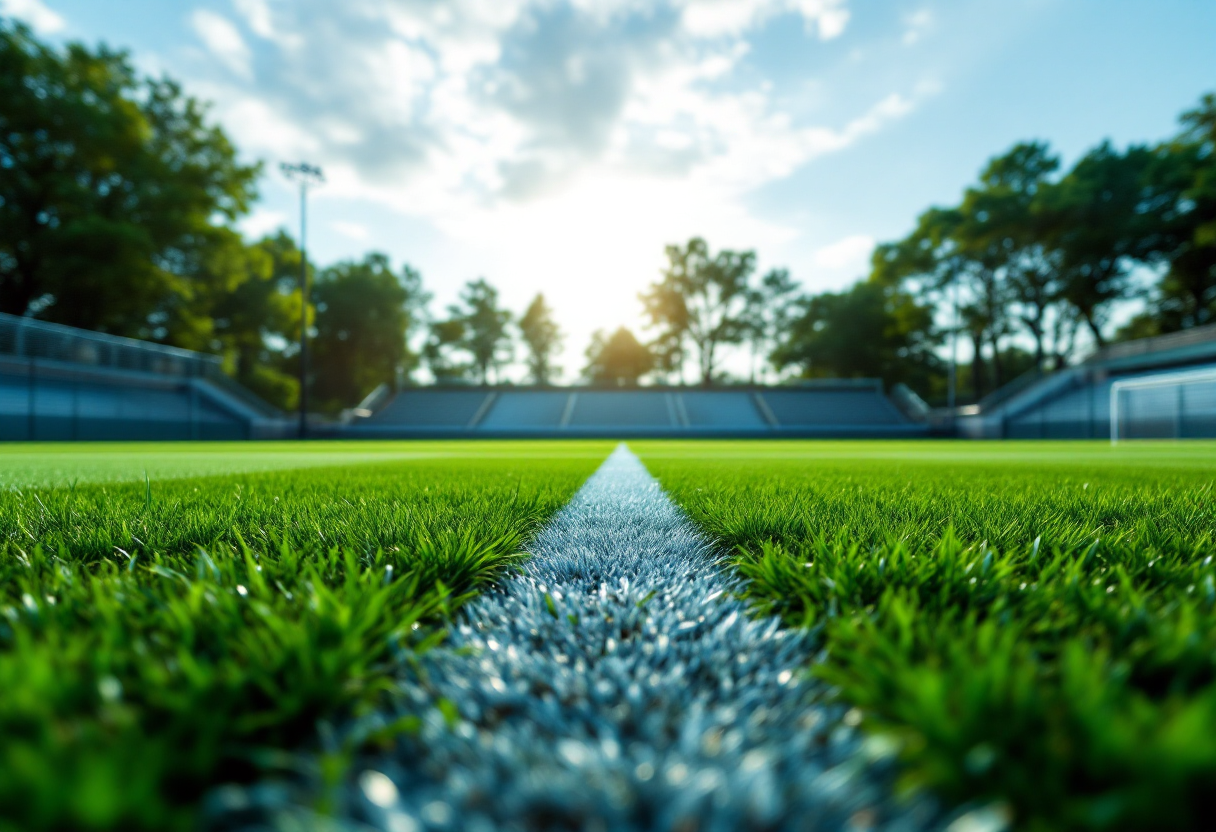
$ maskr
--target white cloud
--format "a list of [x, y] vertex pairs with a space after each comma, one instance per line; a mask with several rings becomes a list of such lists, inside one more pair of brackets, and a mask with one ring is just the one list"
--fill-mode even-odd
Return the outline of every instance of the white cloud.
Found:
[[62, 16], [48, 7], [42, 0], [0, 0], [0, 13], [20, 19], [27, 23], [32, 29], [41, 34], [52, 34], [62, 30], [67, 24]]
[[273, 233], [287, 226], [288, 217], [282, 212], [258, 208], [240, 222], [240, 229], [243, 234], [250, 238], [256, 239]]
[[334, 221], [329, 224], [337, 233], [354, 240], [363, 241], [370, 238], [370, 233], [365, 227], [359, 224], [347, 221]]
[[875, 246], [875, 239], [869, 235], [859, 234], [847, 236], [814, 252], [813, 261], [816, 265], [826, 269], [859, 272], [864, 271]]
[[683, 0], [683, 24], [691, 34], [701, 37], [737, 36], [766, 22], [777, 15], [791, 13], [801, 15], [808, 31], [816, 31], [822, 40], [830, 40], [842, 34], [849, 19], [849, 12], [845, 6], [845, 0]]
[[[658, 275], [664, 245], [702, 234], [716, 247], [797, 253], [806, 266], [860, 270], [874, 240], [856, 235], [814, 253], [800, 222], [756, 214], [752, 194], [825, 154], [841, 151], [912, 111], [925, 92], [914, 87], [850, 105], [856, 109], [812, 117], [787, 110], [769, 83], [754, 83], [746, 34], [783, 14], [799, 16], [811, 40], [840, 37], [849, 20], [845, 0], [356, 0], [334, 5], [330, 0], [234, 0], [240, 19], [252, 34], [247, 45], [233, 25], [217, 14], [195, 21], [218, 71], [192, 89], [216, 104], [216, 112], [243, 151], [267, 161], [272, 177], [279, 161], [307, 160], [324, 168], [327, 182], [316, 193], [319, 218], [329, 200], [369, 202], [423, 222], [449, 254], [438, 275], [428, 267], [426, 277], [441, 298], [463, 280], [484, 274], [503, 290], [505, 302], [518, 309], [538, 290], [554, 303], [575, 338], [598, 326], [638, 325], [637, 293]], [[360, 245], [390, 245], [366, 226], [327, 216], [320, 228]], [[251, 51], [259, 57], [256, 83], [235, 80], [253, 64]], [[284, 216], [254, 222], [261, 231], [280, 227]]]
[[236, 26], [229, 20], [221, 15], [206, 9], [196, 9], [191, 17], [192, 26], [209, 51], [226, 67], [235, 74], [245, 79], [252, 78], [251, 61], [252, 57], [249, 49]]
[[902, 39], [903, 44], [910, 46], [920, 41], [925, 34], [932, 28], [934, 20], [932, 12], [928, 7], [912, 13], [905, 17], [905, 27]]
[[276, 16], [271, 0], [233, 0], [233, 5], [237, 13], [251, 32], [260, 38], [274, 43], [286, 49], [297, 49], [302, 45], [303, 39], [297, 35], [283, 32], [276, 22]]
[[252, 31], [260, 37], [269, 40], [276, 40], [276, 31], [274, 26], [270, 7], [267, 0], [234, 0], [233, 5]]

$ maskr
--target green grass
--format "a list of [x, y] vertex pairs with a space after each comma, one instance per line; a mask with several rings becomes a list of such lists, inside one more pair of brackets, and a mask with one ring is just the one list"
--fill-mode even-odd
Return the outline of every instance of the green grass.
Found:
[[443, 620], [481, 588], [518, 562], [523, 541], [572, 495], [612, 448], [610, 443], [328, 443], [224, 445], [8, 445], [0, 459], [0, 742], [0, 829], [192, 829], [197, 801], [209, 785], [252, 778], [282, 757], [274, 751], [315, 745], [319, 724], [365, 712], [386, 696], [394, 670], [441, 638]]
[[1132, 444], [1115, 449], [1099, 443], [731, 443], [632, 443], [635, 450], [697, 523], [730, 547], [756, 608], [819, 632], [827, 658], [813, 670], [832, 683], [833, 694], [857, 707], [870, 730], [894, 740], [904, 756], [907, 787], [932, 787], [949, 802], [998, 801], [1024, 829], [1203, 829], [1216, 783], [1216, 512], [1216, 444]]

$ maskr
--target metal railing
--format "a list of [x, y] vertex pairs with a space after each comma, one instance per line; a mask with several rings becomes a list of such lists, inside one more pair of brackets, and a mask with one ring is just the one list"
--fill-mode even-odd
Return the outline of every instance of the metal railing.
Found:
[[224, 376], [221, 359], [216, 356], [134, 339], [92, 332], [68, 326], [0, 313], [0, 354], [21, 358], [142, 372], [178, 377], [200, 377], [215, 378]]
[[284, 418], [284, 414], [224, 373], [222, 359], [218, 356], [135, 339], [82, 330], [74, 327], [0, 313], [0, 356], [16, 359], [29, 369], [25, 373], [29, 384], [36, 385], [38, 378], [49, 373], [61, 379], [72, 379], [72, 384], [79, 385], [89, 372], [111, 370], [142, 373], [177, 380], [204, 379], [263, 418], [274, 420]]
[[1145, 355], [1168, 350], [1216, 341], [1216, 324], [1209, 324], [1159, 336], [1139, 339], [1122, 343], [1108, 345], [1085, 359], [1084, 364], [1097, 364], [1116, 359]]

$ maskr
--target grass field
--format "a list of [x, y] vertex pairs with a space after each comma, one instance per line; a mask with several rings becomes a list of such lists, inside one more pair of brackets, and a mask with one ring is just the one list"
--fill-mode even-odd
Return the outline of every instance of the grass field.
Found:
[[826, 659], [814, 668], [877, 734], [894, 740], [903, 755], [908, 786], [929, 786], [951, 802], [996, 801], [1021, 829], [1204, 829], [1216, 780], [1216, 501], [1216, 444], [1133, 444], [1115, 449], [1099, 443], [645, 443], [632, 446], [694, 520], [730, 548], [756, 607], [821, 634]]
[[[0, 457], [0, 829], [192, 829], [197, 801], [210, 784], [254, 779], [281, 764], [281, 750], [317, 747], [318, 725], [374, 709], [387, 694], [395, 668], [437, 643], [445, 620], [482, 587], [520, 562], [520, 547], [577, 489], [613, 448], [613, 442], [319, 442], [315, 443], [12, 445]], [[905, 785], [933, 789], [950, 804], [995, 802], [1022, 829], [1201, 829], [1216, 779], [1216, 444], [836, 442], [647, 442], [629, 443], [696, 523], [728, 547], [755, 609], [817, 632], [825, 651], [813, 668], [868, 728], [902, 753]]]
[[454, 443], [79, 445], [7, 446], [0, 457], [0, 819], [0, 829], [193, 829], [194, 805], [209, 784], [251, 779], [276, 762], [275, 750], [315, 744], [318, 721], [341, 719], [377, 705], [396, 666], [436, 643], [443, 620], [487, 582], [518, 562], [521, 543], [573, 494], [611, 449], [613, 443]]

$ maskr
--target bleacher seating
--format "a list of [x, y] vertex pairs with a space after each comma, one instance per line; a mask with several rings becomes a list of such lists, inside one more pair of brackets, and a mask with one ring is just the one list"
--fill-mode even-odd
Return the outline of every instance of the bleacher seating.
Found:
[[695, 428], [719, 428], [765, 430], [768, 426], [757, 406], [752, 393], [724, 391], [720, 392], [681, 392], [679, 396], [688, 425]]
[[0, 440], [101, 440], [238, 439], [287, 435], [294, 428], [281, 415], [223, 375], [218, 357], [0, 314]]
[[671, 430], [679, 426], [674, 411], [674, 405], [669, 394], [659, 391], [600, 391], [588, 390], [577, 393], [568, 425], [573, 428], [627, 428], [661, 430]]
[[370, 417], [367, 423], [377, 426], [400, 426], [404, 428], [418, 428], [462, 430], [467, 428], [486, 402], [489, 392], [483, 389], [439, 389], [411, 388], [392, 398], [387, 405]]
[[805, 427], [842, 424], [859, 425], [898, 425], [906, 420], [888, 399], [876, 390], [825, 390], [816, 394], [813, 405], [809, 407], [803, 392], [775, 390], [761, 394], [777, 421], [783, 425]]
[[883, 393], [875, 381], [849, 381], [781, 388], [643, 388], [639, 389], [547, 388], [409, 388], [392, 397], [370, 417], [356, 419], [339, 430], [336, 435], [389, 437], [458, 436], [510, 437], [539, 436], [667, 437], [682, 436], [756, 437], [769, 436], [923, 436], [928, 428], [904, 416]]
[[499, 393], [480, 425], [487, 430], [556, 430], [561, 424], [566, 413], [570, 396], [568, 392], [550, 391], [535, 391], [523, 392], [507, 391]]

